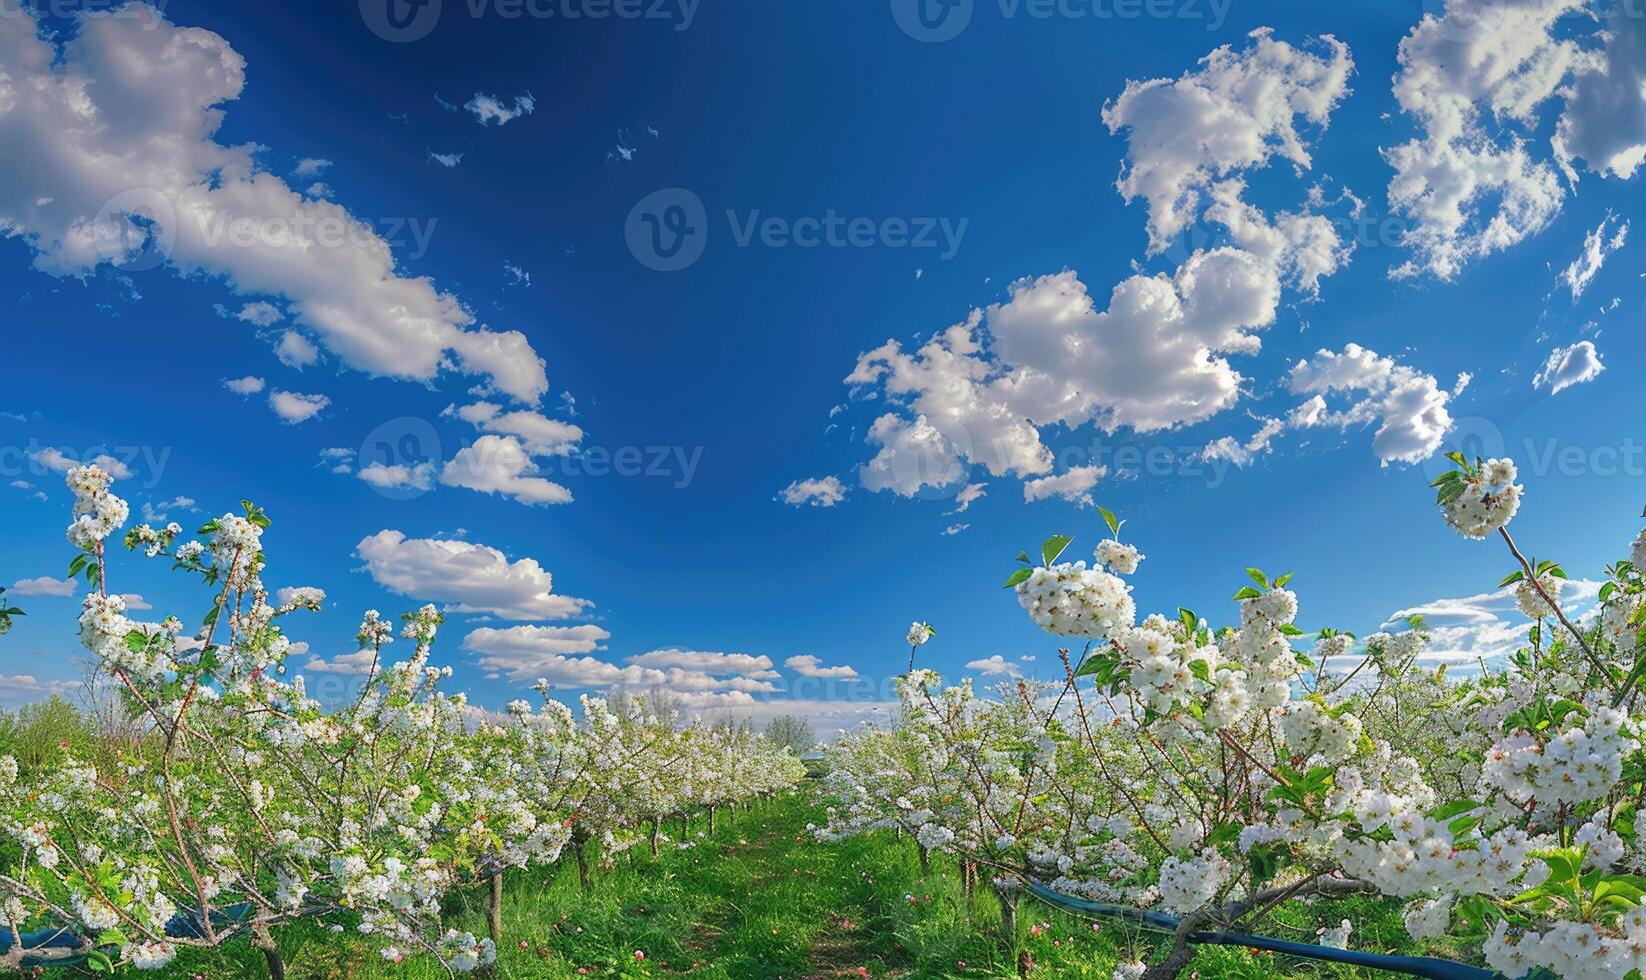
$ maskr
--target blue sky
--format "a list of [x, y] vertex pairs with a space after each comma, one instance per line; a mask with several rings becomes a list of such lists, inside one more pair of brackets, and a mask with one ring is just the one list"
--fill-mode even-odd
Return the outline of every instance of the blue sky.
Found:
[[[1570, 0], [1489, 4], [1485, 22], [1460, 3], [970, 2], [920, 21], [906, 0], [847, 5], [450, 1], [256, 4], [170, 0], [162, 12], [101, 4], [0, 23], [0, 72], [89, 92], [95, 116], [74, 119], [67, 99], [0, 97], [0, 316], [7, 342], [0, 437], [4, 539], [1, 579], [30, 616], [0, 642], [0, 681], [15, 704], [78, 676], [73, 597], [52, 595], [70, 557], [59, 459], [113, 454], [132, 470], [115, 490], [188, 526], [252, 497], [274, 517], [269, 584], [324, 587], [328, 608], [288, 630], [335, 669], [364, 608], [453, 607], [439, 655], [483, 704], [499, 706], [541, 671], [569, 692], [604, 689], [608, 673], [573, 657], [667, 672], [665, 684], [713, 709], [849, 720], [859, 706], [779, 703], [865, 695], [800, 673], [847, 666], [871, 681], [900, 671], [911, 618], [938, 626], [921, 660], [954, 676], [992, 656], [1031, 676], [1052, 671], [1056, 648], [998, 587], [1017, 551], [1061, 531], [1085, 557], [1102, 528], [1092, 501], [1119, 512], [1148, 559], [1134, 581], [1142, 610], [1190, 607], [1226, 620], [1245, 565], [1296, 571], [1306, 624], [1370, 632], [1396, 611], [1486, 592], [1509, 569], [1502, 549], [1449, 536], [1426, 489], [1439, 451], [1460, 444], [1519, 457], [1530, 498], [1514, 528], [1528, 549], [1592, 577], [1638, 530], [1646, 452], [1638, 408], [1643, 339], [1638, 243], [1624, 231], [1638, 206], [1638, 117], [1596, 100], [1640, 67], [1639, 22]], [[1092, 320], [1121, 282], [1158, 290], [1183, 266], [1236, 252], [1242, 264], [1200, 319], [1251, 301], [1261, 310], [1234, 327], [1145, 336], [1147, 318]], [[275, 220], [330, 213], [328, 200], [373, 229], [350, 237], [316, 226], [308, 257], [201, 236], [213, 212]], [[110, 569], [114, 587], [186, 618], [207, 600], [161, 567], [127, 555]], [[1221, 192], [1274, 232], [1288, 213], [1332, 234], [1264, 253], [1207, 210]], [[976, 311], [981, 350], [933, 364], [859, 357], [895, 339], [903, 356]], [[970, 371], [974, 414], [939, 419], [938, 448], [922, 457], [910, 431]], [[1193, 363], [1225, 365], [1189, 410], [1151, 365]], [[470, 633], [546, 627], [500, 672]], [[1473, 184], [1451, 229], [1435, 197], [1401, 198], [1410, 181]], [[1448, 145], [1421, 115], [1437, 104], [1471, 107], [1464, 140]], [[514, 496], [453, 484], [496, 481], [511, 439], [522, 449]], [[1522, 101], [1529, 51], [1564, 85]], [[996, 449], [996, 424], [1038, 441], [1019, 458]], [[1039, 401], [1008, 388], [1020, 370], [1059, 393]], [[1428, 415], [1404, 422], [1389, 400], [1405, 391]], [[1450, 150], [1483, 142], [1498, 156], [1469, 164]], [[1078, 358], [1060, 347], [1082, 323], [1094, 330]], [[1349, 370], [1361, 387], [1309, 387]], [[891, 449], [866, 441], [882, 416]], [[840, 240], [805, 245], [833, 220]], [[1056, 293], [1077, 325], [1045, 311]], [[987, 486], [960, 514], [961, 488]], [[1083, 321], [1071, 283], [1092, 298]], [[223, 382], [262, 379], [248, 395]]]

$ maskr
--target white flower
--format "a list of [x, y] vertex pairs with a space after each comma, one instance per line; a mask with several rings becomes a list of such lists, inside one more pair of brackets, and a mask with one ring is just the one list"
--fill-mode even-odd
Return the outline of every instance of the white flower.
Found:
[[1094, 552], [1094, 557], [1098, 564], [1106, 566], [1119, 574], [1134, 574], [1144, 557], [1135, 546], [1125, 544], [1113, 539], [1104, 539], [1099, 542]]
[[77, 893], [71, 897], [74, 910], [84, 924], [93, 934], [100, 933], [117, 925], [120, 920], [116, 910], [101, 900], [96, 898], [86, 899]]
[[1406, 928], [1413, 939], [1419, 941], [1436, 938], [1444, 934], [1450, 924], [1450, 914], [1453, 897], [1449, 895], [1439, 899], [1417, 901], [1405, 910], [1403, 917]]
[[909, 646], [916, 647], [923, 645], [935, 635], [935, 631], [928, 623], [917, 621], [912, 623], [906, 636], [906, 641]]
[[113, 478], [97, 465], [71, 467], [64, 480], [76, 497], [72, 513], [73, 520], [67, 530], [67, 538], [76, 549], [90, 551], [126, 522], [130, 508], [124, 500], [107, 492]]
[[168, 965], [176, 956], [176, 949], [172, 944], [165, 942], [141, 943], [132, 945], [128, 951], [133, 967], [139, 970], [158, 970]]
[[1208, 848], [1198, 857], [1185, 860], [1173, 856], [1167, 857], [1161, 865], [1159, 886], [1162, 903], [1170, 910], [1180, 913], [1188, 913], [1208, 904], [1216, 898], [1232, 874], [1232, 866], [1214, 849]]
[[[1535, 586], [1531, 579], [1523, 579], [1516, 588], [1515, 595], [1517, 605], [1520, 611], [1529, 618], [1541, 619], [1555, 614], [1556, 608], [1544, 599], [1544, 594], [1558, 604], [1561, 588], [1561, 580], [1546, 573], [1537, 579]], [[1538, 586], [1542, 589], [1541, 595]]]
[[1034, 568], [1028, 578], [1015, 587], [1019, 602], [1037, 624], [1055, 635], [1104, 638], [1133, 625], [1136, 613], [1129, 586], [1122, 579], [1101, 569], [1088, 569], [1083, 561]]
[[1525, 488], [1513, 482], [1518, 475], [1513, 462], [1507, 459], [1493, 459], [1485, 462], [1477, 474], [1466, 478], [1462, 494], [1442, 505], [1443, 514], [1449, 526], [1466, 538], [1481, 539], [1507, 526], [1518, 510]]

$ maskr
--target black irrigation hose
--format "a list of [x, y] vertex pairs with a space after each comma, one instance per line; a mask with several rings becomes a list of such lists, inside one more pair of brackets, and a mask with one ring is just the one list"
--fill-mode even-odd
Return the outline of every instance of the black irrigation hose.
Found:
[[[1436, 980], [1508, 980], [1502, 974], [1438, 958], [1392, 956], [1234, 933], [1197, 931], [1185, 937], [1190, 944], [1239, 946], [1277, 952], [1301, 958], [1363, 967]], [[1129, 921], [1160, 932], [1176, 932], [1180, 919], [1162, 913], [1125, 906], [1094, 902], [1065, 895], [1030, 881], [1024, 884], [1030, 894], [1053, 907], [1082, 916]]]

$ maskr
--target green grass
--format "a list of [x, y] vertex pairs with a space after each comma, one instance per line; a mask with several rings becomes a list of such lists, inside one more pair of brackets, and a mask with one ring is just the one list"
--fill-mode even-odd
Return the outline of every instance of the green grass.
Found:
[[[985, 887], [967, 908], [954, 858], [939, 856], [924, 874], [913, 841], [884, 833], [832, 845], [813, 844], [804, 826], [820, 818], [818, 807], [799, 795], [757, 805], [752, 812], [721, 817], [716, 833], [689, 850], [668, 849], [655, 861], [643, 847], [608, 871], [596, 870], [592, 894], [581, 894], [574, 866], [510, 875], [504, 893], [504, 934], [494, 975], [499, 978], [631, 978], [680, 975], [737, 980], [873, 976], [877, 978], [1016, 977], [1016, 955], [1001, 938], [999, 906]], [[1032, 955], [1038, 977], [1108, 979], [1117, 959], [1152, 949], [1153, 938], [1117, 924], [1092, 925], [1026, 900], [1021, 907], [1015, 947]], [[292, 980], [434, 980], [447, 974], [426, 956], [394, 967], [350, 937], [303, 924], [278, 934]], [[1358, 924], [1355, 947], [1411, 952], [1396, 904], [1357, 900], [1287, 908], [1266, 933], [1311, 942], [1315, 924], [1347, 917]], [[1240, 949], [1204, 948], [1192, 966], [1202, 978], [1372, 978], [1375, 974], [1343, 968], [1320, 968]], [[224, 951], [182, 954], [167, 977], [264, 977], [262, 956], [240, 943]], [[484, 935], [486, 895], [478, 888], [450, 900], [447, 925]], [[700, 817], [691, 826], [694, 835], [707, 830]]]

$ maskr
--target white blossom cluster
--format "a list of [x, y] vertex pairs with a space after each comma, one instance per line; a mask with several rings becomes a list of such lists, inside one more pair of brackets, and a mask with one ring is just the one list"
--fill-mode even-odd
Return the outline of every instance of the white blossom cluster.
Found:
[[1126, 575], [1134, 574], [1144, 557], [1134, 545], [1125, 544], [1113, 538], [1101, 540], [1094, 550], [1094, 558], [1099, 565], [1106, 567], [1117, 574]]
[[[353, 932], [393, 962], [430, 955], [456, 973], [483, 969], [497, 958], [494, 940], [444, 928], [441, 907], [452, 889], [511, 869], [556, 862], [568, 851], [606, 863], [647, 835], [657, 841], [662, 818], [786, 791], [805, 775], [798, 758], [737, 729], [693, 724], [680, 729], [671, 717], [586, 697], [581, 718], [545, 692], [541, 710], [515, 704], [506, 723], [496, 723], [444, 688], [452, 669], [429, 663], [443, 617], [431, 604], [394, 621], [370, 610], [356, 637], [373, 664], [357, 695], [329, 707], [312, 698], [301, 675], [283, 679], [291, 648], [283, 617], [321, 608], [325, 593], [310, 586], [271, 591], [264, 584], [263, 513], [250, 505], [207, 522], [199, 538], [176, 544], [182, 528], [139, 526], [125, 537], [127, 548], [155, 558], [174, 547], [179, 570], [206, 585], [211, 610], [190, 638], [176, 617], [148, 624], [129, 618], [126, 600], [107, 589], [105, 541], [129, 513], [104, 472], [92, 465], [69, 471], [76, 518], [69, 537], [99, 572], [78, 618], [81, 638], [129, 712], [152, 734], [142, 748], [95, 763], [67, 754], [25, 772], [12, 757], [0, 757], [0, 915], [19, 932], [76, 929], [118, 949], [117, 964], [147, 971], [168, 968], [183, 948], [237, 941], [303, 918]], [[250, 910], [204, 936], [167, 933], [174, 916], [234, 908]], [[403, 660], [386, 656], [397, 639], [405, 644]]]
[[1133, 624], [1136, 612], [1129, 585], [1115, 575], [1098, 568], [1089, 568], [1083, 561], [1035, 568], [1026, 580], [1016, 585], [1017, 598], [1033, 620], [1044, 629], [1057, 635], [1100, 639]]
[[1555, 608], [1550, 602], [1559, 603], [1562, 579], [1546, 573], [1534, 579], [1522, 579], [1515, 588], [1515, 597], [1517, 606], [1521, 613], [1530, 619], [1541, 619], [1555, 615]]
[[129, 505], [121, 498], [109, 493], [113, 477], [96, 464], [71, 467], [66, 474], [66, 483], [74, 495], [73, 519], [66, 532], [68, 542], [80, 551], [93, 551], [111, 534], [125, 523], [129, 515]]
[[[1098, 545], [1098, 567], [1052, 563], [1012, 576], [1018, 600], [1037, 626], [1087, 642], [1063, 683], [1009, 682], [987, 696], [919, 670], [902, 681], [897, 725], [843, 733], [831, 751], [828, 822], [812, 829], [823, 842], [890, 827], [908, 833], [917, 847], [1009, 867], [1062, 893], [1187, 916], [1209, 910], [1233, 928], [1268, 896], [1363, 890], [1401, 904], [1406, 930], [1417, 942], [1488, 927], [1484, 960], [1511, 978], [1543, 968], [1563, 978], [1620, 977], [1646, 965], [1646, 918], [1639, 885], [1646, 868], [1646, 807], [1642, 807], [1646, 700], [1632, 671], [1646, 604], [1646, 532], [1603, 589], [1596, 617], [1559, 616], [1565, 579], [1548, 571], [1514, 590], [1523, 615], [1537, 622], [1523, 650], [1474, 674], [1419, 667], [1427, 638], [1424, 627], [1365, 635], [1298, 629], [1298, 595], [1258, 572], [1238, 596], [1238, 622], [1220, 630], [1191, 612], [1138, 618], [1121, 573], [1135, 565], [1115, 541]], [[1477, 539], [1507, 527], [1524, 496], [1512, 461], [1492, 459], [1472, 468], [1463, 493], [1440, 507], [1449, 526]], [[1342, 947], [1360, 941], [1355, 922], [1332, 916], [1315, 927], [1316, 942]], [[1567, 888], [1610, 897], [1598, 904], [1552, 898]], [[1115, 978], [1142, 976], [1142, 961], [1115, 965]]]
[[1449, 526], [1466, 538], [1481, 539], [1506, 527], [1518, 511], [1525, 488], [1517, 484], [1518, 472], [1514, 462], [1508, 459], [1490, 459], [1465, 478], [1464, 493], [1442, 506], [1443, 514]]

